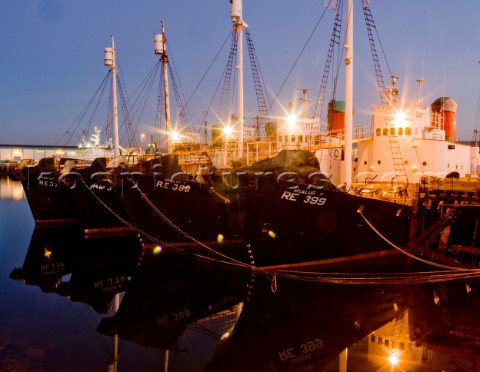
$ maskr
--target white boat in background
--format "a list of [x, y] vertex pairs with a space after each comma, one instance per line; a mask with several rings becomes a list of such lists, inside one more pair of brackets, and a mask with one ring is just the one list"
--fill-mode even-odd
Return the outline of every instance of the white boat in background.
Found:
[[81, 141], [76, 149], [72, 150], [66, 150], [62, 152], [57, 151], [56, 156], [62, 157], [70, 159], [79, 159], [87, 161], [92, 161], [97, 158], [104, 157], [110, 159], [114, 157], [114, 151], [112, 138], [108, 139], [105, 143], [101, 144], [101, 129], [95, 126], [92, 134], [87, 140], [85, 136], [82, 137]]

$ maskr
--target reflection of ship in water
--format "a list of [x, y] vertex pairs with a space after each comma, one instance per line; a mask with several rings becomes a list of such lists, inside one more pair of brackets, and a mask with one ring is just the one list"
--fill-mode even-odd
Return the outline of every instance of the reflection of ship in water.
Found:
[[[464, 359], [463, 364], [473, 363], [480, 348], [477, 335], [480, 325], [477, 320], [479, 299], [476, 283], [452, 282], [410, 285], [346, 285], [321, 282], [340, 280], [346, 276], [330, 272], [315, 278], [265, 275], [218, 261], [218, 256], [202, 257], [187, 244], [161, 247], [140, 246], [136, 239], [112, 237], [85, 239], [81, 227], [36, 228], [23, 266], [12, 271], [11, 277], [39, 287], [45, 292], [56, 292], [73, 300], [87, 303], [100, 312], [105, 312], [117, 292], [125, 292], [119, 309], [116, 314], [102, 320], [98, 327], [99, 333], [111, 336], [118, 334], [121, 340], [159, 350], [168, 350], [172, 372], [179, 360], [191, 370], [224, 371], [306, 370], [333, 371], [343, 359], [338, 354], [348, 347], [347, 365], [357, 371], [366, 371], [386, 365], [388, 356], [396, 355], [403, 370], [423, 371], [435, 361], [435, 365]], [[350, 279], [354, 279], [356, 274], [351, 272]]]
[[252, 293], [230, 335], [220, 342], [207, 371], [246, 371], [287, 370], [291, 371], [316, 369], [323, 370], [346, 348], [365, 337], [373, 331], [406, 311], [407, 299], [407, 288], [395, 287], [365, 287], [343, 286], [287, 280], [277, 280], [278, 289], [274, 293], [270, 282], [258, 278]]
[[97, 312], [107, 312], [115, 295], [125, 289], [139, 260], [141, 249], [138, 239], [130, 237], [109, 237], [93, 239], [84, 239], [82, 229], [75, 225], [67, 226], [45, 227], [35, 228], [23, 266], [12, 271], [10, 275], [12, 279], [21, 280], [27, 284], [39, 286], [44, 292], [55, 292], [72, 300], [90, 304]]
[[103, 320], [99, 327], [99, 331], [108, 335], [118, 334], [121, 338], [149, 346], [162, 349], [172, 349], [176, 347], [177, 341], [187, 328], [199, 320], [210, 317], [220, 320], [224, 314], [231, 314], [231, 309], [235, 307], [242, 302], [247, 294], [247, 287], [250, 281], [250, 272], [243, 270], [235, 270], [198, 258], [194, 255], [168, 250], [157, 253], [158, 246], [151, 250], [145, 250], [139, 268], [128, 287], [119, 309], [114, 317]]
[[[150, 253], [144, 254], [139, 270], [129, 285], [117, 313], [113, 317], [104, 319], [97, 330], [108, 335], [118, 334], [120, 338], [157, 348], [177, 352], [182, 349], [182, 337], [189, 331], [203, 331], [207, 321], [223, 319], [223, 327], [208, 331], [219, 342], [206, 370], [246, 370], [263, 371], [275, 366], [275, 370], [294, 370], [306, 366], [314, 366], [320, 370], [334, 360], [342, 350], [364, 337], [406, 310], [407, 294], [405, 288], [339, 286], [284, 279], [278, 279], [273, 289], [271, 280], [263, 275], [252, 275], [247, 271], [229, 268], [182, 253], [164, 251], [158, 254]], [[237, 312], [237, 318], [232, 317], [232, 311]], [[227, 326], [233, 323], [228, 331]]]

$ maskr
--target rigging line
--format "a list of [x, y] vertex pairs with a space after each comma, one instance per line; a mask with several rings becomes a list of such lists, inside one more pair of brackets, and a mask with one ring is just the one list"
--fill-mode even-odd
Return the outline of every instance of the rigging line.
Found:
[[179, 89], [176, 81], [175, 72], [171, 67], [170, 62], [168, 65], [168, 72], [170, 76], [170, 80], [172, 85], [175, 97], [176, 103], [177, 113], [176, 118], [177, 116], [177, 121], [180, 121], [182, 128], [191, 131], [193, 130], [190, 126], [190, 122], [191, 122], [187, 107], [184, 103], [184, 99], [183, 92]]
[[[370, 278], [366, 278], [364, 280], [344, 278], [308, 277], [278, 273], [276, 274], [286, 279], [299, 280], [309, 282], [320, 282], [336, 284], [366, 285], [399, 285], [398, 279]], [[410, 280], [402, 279], [402, 285], [415, 285], [425, 283], [435, 283], [463, 279], [474, 279], [480, 277], [479, 273], [474, 275], [462, 276], [455, 275], [443, 277], [433, 277], [419, 278]]]
[[[122, 125], [125, 129], [129, 146], [137, 148], [136, 135], [136, 129], [132, 125], [132, 121], [130, 115], [131, 110], [126, 99], [125, 98], [125, 94], [124, 89], [122, 85], [122, 81], [117, 77], [118, 83], [118, 90], [120, 97], [120, 102], [123, 114], [123, 118]], [[124, 135], [122, 138], [123, 139]]]
[[[175, 81], [178, 81], [179, 91], [181, 98], [182, 103], [186, 101], [181, 82], [180, 81], [178, 72], [176, 66], [174, 62], [173, 53], [169, 43], [167, 41], [167, 45], [169, 52], [169, 59], [168, 64], [170, 68], [170, 73], [173, 80], [173, 77], [175, 77]], [[187, 102], [182, 106], [185, 106], [183, 110], [187, 121], [190, 123], [192, 121]]]
[[[390, 76], [394, 76], [393, 75], [390, 68], [382, 43], [379, 35], [378, 30], [376, 26], [374, 26], [376, 35], [377, 35], [377, 39], [379, 44], [382, 51], [383, 56]], [[369, 9], [371, 8], [367, 5], [369, 8]], [[371, 10], [370, 11], [371, 13]]]
[[351, 277], [340, 276], [336, 277], [332, 275], [341, 275], [338, 273], [324, 273], [306, 272], [284, 271], [280, 270], [275, 272], [277, 276], [294, 279], [308, 281], [316, 281], [345, 283], [356, 284], [383, 284], [390, 283], [398, 285], [398, 281], [402, 279], [402, 284], [414, 284], [430, 282], [442, 282], [448, 280], [471, 279], [476, 278], [480, 276], [480, 272], [476, 271], [472, 274], [468, 269], [462, 272], [452, 271], [442, 271], [411, 273], [389, 275], [385, 273], [376, 274], [381, 276], [369, 276], [364, 273], [350, 273]]
[[270, 111], [273, 104], [273, 102], [277, 101], [280, 92], [283, 88], [299, 60], [306, 48], [312, 37], [326, 13], [328, 9], [326, 7], [313, 29], [308, 38], [294, 62], [286, 77], [278, 90], [268, 108], [268, 111]]
[[[474, 120], [474, 125], [475, 123], [474, 130], [474, 134], [477, 129], [478, 131], [478, 129], [480, 125], [480, 89], [479, 91], [478, 99], [477, 103], [477, 107]], [[480, 60], [478, 63], [480, 64]]]
[[[100, 204], [104, 207], [114, 216], [127, 226], [131, 227], [133, 229], [138, 233], [141, 234], [149, 239], [153, 242], [158, 243], [166, 247], [169, 247], [188, 254], [192, 254], [192, 253], [187, 250], [174, 246], [171, 244], [163, 241], [154, 236], [147, 233], [132, 224], [127, 220], [123, 218], [107, 205], [106, 205], [102, 199], [92, 191], [81, 177], [80, 179], [83, 184], [87, 189], [97, 200]], [[227, 261], [225, 261], [208, 257], [195, 253], [193, 255], [199, 258], [216, 263], [223, 264], [230, 266], [245, 268], [250, 268], [251, 265], [246, 264], [220, 253], [212, 248], [201, 242], [193, 240], [198, 244], [206, 249], [227, 259]]]
[[[373, 225], [363, 214], [361, 210], [357, 210], [357, 211], [364, 220], [375, 233], [391, 246], [402, 253], [415, 260], [434, 266], [447, 269], [454, 270], [463, 270], [462, 268], [458, 268], [446, 265], [440, 264], [421, 258], [414, 255], [397, 246], [392, 242], [390, 241], [377, 230]], [[476, 269], [472, 269], [470, 270], [476, 271]]]
[[[97, 102], [91, 114], [89, 119], [87, 129], [86, 127], [87, 134], [90, 129], [91, 125], [92, 124], [97, 111], [100, 104], [100, 100], [103, 95], [106, 88], [107, 88], [107, 84], [105, 82], [105, 85], [103, 87], [102, 93], [97, 101]], [[112, 78], [112, 74], [110, 74], [110, 79]], [[111, 100], [108, 101], [111, 103]]]
[[[202, 123], [206, 123], [206, 117], [207, 117], [215, 99], [215, 97], [225, 76], [227, 75], [227, 71], [229, 66], [228, 62], [225, 67], [223, 72], [220, 77], [218, 83], [210, 101], [206, 111], [204, 111], [204, 115], [202, 119]], [[228, 36], [222, 47], [222, 49], [228, 39], [229, 40], [232, 35], [232, 31], [230, 31]], [[217, 121], [221, 114], [220, 112], [215, 112], [216, 120], [217, 118]], [[192, 94], [186, 104], [189, 102], [193, 95], [193, 92]], [[230, 59], [231, 52], [230, 50], [229, 57]], [[217, 57], [219, 53], [218, 52], [215, 58]], [[220, 99], [222, 99], [223, 93], [221, 97]], [[206, 73], [202, 79], [205, 77]], [[197, 85], [197, 87], [195, 90], [199, 87]], [[213, 60], [212, 63], [213, 65]], [[209, 68], [210, 69], [211, 65]]]
[[214, 330], [212, 330], [198, 323], [198, 321], [186, 326], [191, 330], [204, 335], [210, 337], [216, 341], [220, 341], [222, 335], [218, 332]]
[[191, 94], [186, 102], [186, 105], [188, 105], [190, 101], [196, 92], [208, 73], [212, 67], [214, 63], [223, 49], [225, 45], [230, 38], [231, 34], [231, 32], [229, 32], [225, 40], [215, 56], [210, 64], [204, 74], [195, 88]]
[[89, 109], [92, 103], [99, 93], [101, 90], [102, 96], [105, 89], [105, 88], [110, 72], [109, 70], [106, 75], [91, 98], [90, 99], [85, 107], [80, 113], [75, 120], [74, 123], [61, 138], [54, 143], [54, 145], [56, 145], [64, 138], [66, 134], [70, 134], [70, 138], [67, 142], [67, 146], [71, 139], [71, 138], [85, 116]]
[[[433, 281], [440, 281], [448, 279], [453, 280], [475, 278], [480, 276], [480, 272], [476, 271], [472, 273], [470, 270], [464, 270], [460, 272], [454, 271], [442, 271], [397, 273], [389, 276], [388, 273], [369, 274], [363, 273], [325, 273], [306, 272], [298, 271], [280, 270], [275, 272], [276, 275], [295, 276], [301, 278], [319, 278], [337, 280], [348, 280], [361, 282], [369, 280], [390, 280], [397, 283], [400, 279], [404, 283], [409, 280], [412, 283], [428, 280]], [[347, 274], [351, 276], [344, 276]]]
[[155, 206], [135, 183], [132, 179], [130, 179], [132, 183], [138, 191], [140, 195], [155, 212], [170, 226], [188, 239], [203, 247], [212, 252], [243, 267], [250, 267], [251, 265], [246, 264], [242, 262], [232, 258], [209, 247], [203, 243], [199, 241], [184, 231], [179, 227], [175, 224]]
[[[151, 235], [135, 226], [125, 219], [119, 215], [107, 205], [103, 201], [102, 199], [92, 191], [81, 177], [81, 181], [88, 190], [99, 202], [102, 205], [113, 215], [123, 223], [154, 242], [158, 243], [166, 247], [169, 247], [188, 254], [192, 254], [189, 250], [182, 249], [171, 244], [163, 241], [154, 236]], [[193, 255], [199, 258], [209, 261], [227, 265], [228, 266], [238, 266], [242, 268], [248, 267], [250, 269], [251, 265], [246, 264], [220, 253], [212, 248], [201, 242], [194, 240], [197, 244], [212, 252], [221, 256], [232, 262], [220, 260], [194, 253]], [[147, 197], [147, 202], [149, 201]]]
[[275, 275], [299, 278], [299, 279], [312, 280], [316, 278], [319, 280], [356, 281], [359, 283], [368, 280], [386, 281], [390, 280], [395, 283], [402, 279], [402, 283], [408, 280], [412, 283], [418, 282], [433, 281], [474, 278], [480, 276], [480, 270], [475, 270], [467, 269], [456, 271], [449, 270], [437, 271], [408, 272], [406, 273], [386, 273], [384, 272], [368, 274], [364, 273], [349, 273], [327, 272], [298, 271], [292, 270], [274, 270], [268, 270]]
[[[125, 107], [124, 112], [124, 119], [127, 123], [125, 124], [131, 126], [132, 122], [129, 113], [133, 112], [132, 111], [127, 98], [126, 100], [125, 97], [129, 97], [123, 75], [122, 71], [118, 58], [116, 60], [116, 64], [118, 72], [117, 77], [119, 89], [122, 99], [122, 106], [124, 106]], [[136, 129], [135, 127], [134, 131], [134, 133]]]
[[[135, 90], [131, 97], [136, 97], [131, 106], [135, 108], [132, 112], [134, 118], [139, 121], [142, 115], [145, 107], [147, 99], [149, 96], [157, 74], [161, 64], [160, 58], [147, 75]], [[140, 118], [135, 118], [139, 114]], [[143, 105], [140, 104], [143, 103]], [[140, 112], [140, 114], [137, 113]]]

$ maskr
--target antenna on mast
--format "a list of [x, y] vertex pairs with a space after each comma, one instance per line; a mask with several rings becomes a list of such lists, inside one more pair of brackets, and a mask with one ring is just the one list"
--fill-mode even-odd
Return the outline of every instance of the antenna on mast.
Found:
[[423, 85], [425, 80], [423, 79], [417, 79], [416, 81], [419, 85], [419, 93], [418, 100], [419, 104], [423, 105]]

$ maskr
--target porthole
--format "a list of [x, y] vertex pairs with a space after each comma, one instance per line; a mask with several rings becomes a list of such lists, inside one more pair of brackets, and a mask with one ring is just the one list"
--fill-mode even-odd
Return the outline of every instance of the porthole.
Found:
[[423, 166], [426, 166], [427, 164], [426, 160], [425, 162], [424, 160], [422, 163]]

